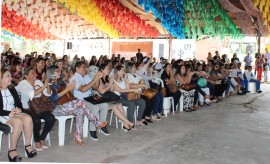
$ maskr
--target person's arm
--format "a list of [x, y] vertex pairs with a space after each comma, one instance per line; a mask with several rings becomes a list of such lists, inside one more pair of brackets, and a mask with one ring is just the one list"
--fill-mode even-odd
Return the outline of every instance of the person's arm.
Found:
[[74, 79], [69, 85], [68, 83], [64, 90], [57, 94], [60, 96], [61, 97], [68, 92], [73, 90], [75, 86], [76, 82]]
[[108, 91], [110, 90], [113, 85], [114, 81], [114, 78], [110, 78], [109, 83], [107, 86], [103, 85], [100, 81], [99, 84], [99, 85], [98, 89], [99, 93], [103, 94]]
[[120, 93], [135, 92], [136, 93], [140, 92], [136, 89], [121, 89], [115, 82], [114, 85], [115, 91], [118, 91]]
[[97, 81], [102, 77], [101, 72], [98, 72], [95, 76], [93, 80], [88, 84], [83, 86], [84, 85], [79, 86], [78, 90], [82, 92], [85, 92], [92, 88]]

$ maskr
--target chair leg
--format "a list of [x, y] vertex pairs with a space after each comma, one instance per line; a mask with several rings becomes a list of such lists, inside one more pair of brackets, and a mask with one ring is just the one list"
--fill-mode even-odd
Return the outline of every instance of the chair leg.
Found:
[[85, 116], [84, 120], [83, 129], [83, 137], [88, 137], [89, 131], [89, 121], [87, 117]]
[[72, 131], [74, 118], [71, 118], [70, 129], [70, 134]]
[[65, 125], [66, 119], [65, 118], [61, 118], [59, 119], [58, 120], [59, 124], [58, 131], [59, 142], [59, 146], [64, 146], [65, 138]]
[[118, 119], [115, 115], [116, 128], [117, 130], [118, 128]]
[[48, 140], [48, 145], [51, 146], [50, 134], [49, 132], [46, 138], [47, 142]]
[[113, 113], [114, 115], [113, 111], [113, 109], [111, 112], [110, 121], [109, 125], [113, 124], [112, 123]]
[[3, 133], [4, 132], [0, 131], [0, 153], [1, 155], [2, 142], [2, 137]]

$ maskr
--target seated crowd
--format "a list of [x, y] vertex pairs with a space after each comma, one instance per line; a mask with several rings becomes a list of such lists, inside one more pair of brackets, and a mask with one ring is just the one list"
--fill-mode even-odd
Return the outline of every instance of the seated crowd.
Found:
[[[46, 137], [53, 127], [55, 122], [55, 116], [63, 116], [74, 115], [76, 118], [76, 129], [74, 135], [74, 142], [79, 145], [85, 145], [82, 139], [83, 125], [85, 116], [90, 122], [89, 130], [90, 136], [93, 140], [98, 140], [97, 129], [100, 129], [101, 133], [105, 135], [110, 135], [107, 126], [107, 114], [110, 109], [113, 111], [115, 116], [123, 122], [123, 128], [126, 132], [134, 130], [139, 126], [146, 126], [166, 116], [163, 112], [163, 101], [164, 97], [172, 97], [174, 105], [170, 110], [180, 108], [180, 103], [182, 103], [184, 112], [192, 112], [212, 103], [222, 101], [224, 96], [235, 95], [242, 95], [248, 92], [248, 83], [252, 82], [256, 83], [256, 92], [261, 93], [260, 86], [260, 81], [256, 79], [251, 71], [250, 65], [243, 74], [239, 60], [235, 60], [235, 55], [231, 62], [225, 58], [220, 58], [217, 51], [213, 58], [209, 55], [206, 62], [196, 60], [184, 61], [180, 59], [169, 62], [165, 59], [161, 57], [160, 62], [156, 62], [154, 58], [141, 57], [138, 61], [136, 57], [127, 60], [123, 57], [112, 55], [111, 59], [101, 55], [99, 59], [93, 56], [89, 62], [83, 57], [79, 58], [76, 55], [72, 61], [68, 61], [68, 56], [64, 55], [61, 59], [57, 59], [55, 54], [46, 53], [44, 56], [33, 53], [25, 55], [23, 61], [17, 53], [8, 52], [1, 54], [2, 61], [1, 76], [0, 123], [0, 128], [3, 132], [10, 133], [10, 149], [8, 152], [9, 161], [13, 161], [17, 162], [22, 160], [16, 150], [17, 143], [20, 135], [23, 129], [26, 138], [25, 145], [25, 149], [29, 158], [36, 157], [37, 153], [49, 148], [44, 141]], [[29, 103], [33, 98], [45, 96], [54, 104], [54, 109], [51, 113], [32, 114]], [[121, 98], [110, 102], [95, 104], [84, 99], [96, 93], [103, 95], [109, 92]], [[59, 98], [71, 91], [76, 99], [60, 104], [58, 102]], [[156, 89], [155, 95], [151, 98], [143, 94], [143, 91], [150, 88]], [[137, 97], [134, 99], [129, 99], [129, 93], [136, 93]], [[32, 147], [31, 143], [32, 133], [35, 144], [35, 148]], [[162, 82], [153, 80], [154, 77], [160, 78]], [[44, 126], [41, 131], [41, 122], [44, 121]], [[184, 102], [179, 101], [182, 95]]]

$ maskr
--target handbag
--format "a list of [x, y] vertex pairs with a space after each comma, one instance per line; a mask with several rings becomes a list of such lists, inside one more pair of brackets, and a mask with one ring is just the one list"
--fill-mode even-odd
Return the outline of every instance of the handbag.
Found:
[[129, 92], [127, 93], [122, 93], [121, 96], [123, 99], [126, 99], [130, 101], [138, 99], [142, 96], [140, 95], [142, 94], [133, 92]]
[[54, 105], [46, 96], [42, 94], [41, 97], [37, 98], [33, 98], [33, 99], [28, 101], [29, 106], [30, 110], [31, 111], [33, 115], [41, 115], [43, 113], [49, 113], [53, 111], [55, 106]]
[[120, 100], [121, 99], [120, 96], [119, 96], [113, 92], [109, 91], [105, 92], [103, 95], [102, 93], [102, 98], [106, 99], [105, 100], [105, 101], [110, 102], [116, 102]]
[[148, 99], [152, 99], [157, 93], [157, 90], [152, 88], [148, 88], [150, 89], [144, 89], [141, 94], [148, 98]]
[[162, 87], [161, 91], [164, 97], [167, 95], [166, 90], [166, 88], [164, 87]]
[[91, 103], [92, 104], [97, 105], [95, 104], [108, 103], [117, 102], [121, 99], [120, 96], [119, 96], [116, 94], [110, 91], [108, 91], [103, 94], [94, 94], [89, 96], [83, 99], [86, 101]]
[[203, 78], [199, 78], [198, 83], [197, 84], [201, 87], [205, 87], [207, 84], [207, 80]]
[[[72, 91], [69, 91], [66, 93], [61, 97], [57, 100], [57, 104], [60, 105], [62, 105], [66, 103], [76, 99], [76, 97], [74, 97], [74, 95], [70, 92]], [[65, 89], [65, 87], [61, 87], [63, 88], [58, 89], [58, 93], [59, 93]]]
[[172, 93], [176, 93], [177, 89], [177, 86], [173, 83], [174, 84], [169, 84], [167, 85], [169, 89], [170, 92]]
[[189, 91], [195, 88], [196, 86], [196, 84], [183, 84], [179, 87], [182, 89], [186, 91]]

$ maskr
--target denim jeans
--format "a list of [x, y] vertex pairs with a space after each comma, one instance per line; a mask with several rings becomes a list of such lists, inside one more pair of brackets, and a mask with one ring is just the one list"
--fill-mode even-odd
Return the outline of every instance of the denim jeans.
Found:
[[260, 81], [259, 80], [251, 79], [250, 78], [249, 82], [255, 82], [256, 84], [256, 91], [259, 91], [260, 89]]
[[160, 91], [158, 92], [157, 92], [156, 96], [155, 96], [153, 101], [152, 102], [151, 106], [153, 110], [153, 115], [157, 114], [158, 113], [162, 113], [163, 111], [163, 95], [161, 91]]

